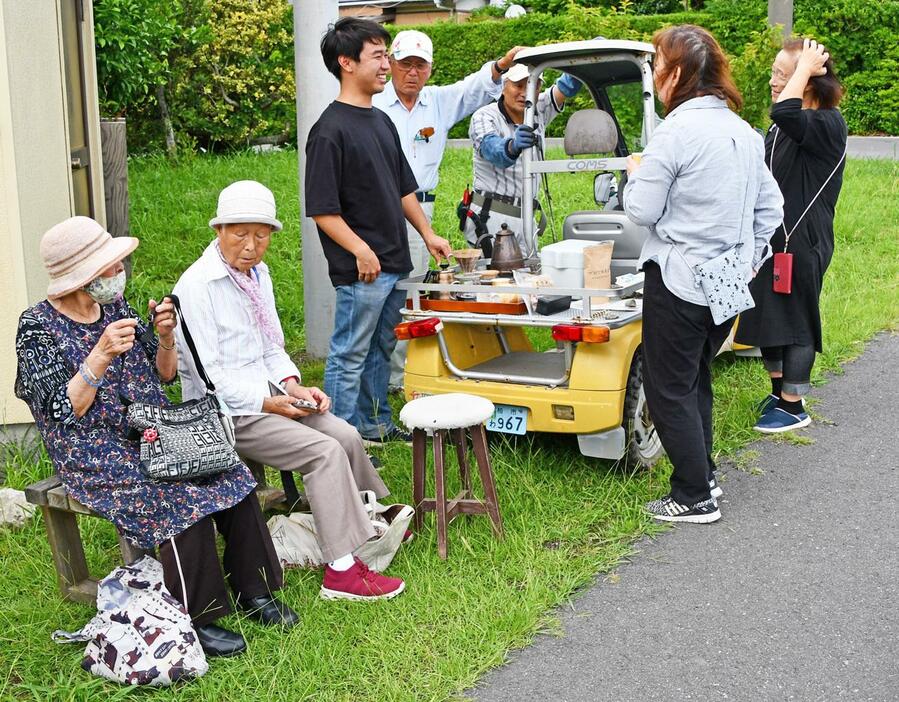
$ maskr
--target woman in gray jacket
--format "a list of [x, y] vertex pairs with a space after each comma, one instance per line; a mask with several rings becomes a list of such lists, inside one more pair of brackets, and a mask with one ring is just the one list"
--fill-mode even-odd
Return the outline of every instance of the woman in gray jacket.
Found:
[[[631, 156], [623, 206], [630, 220], [651, 230], [639, 260], [645, 274], [643, 336], [643, 374], [649, 410], [673, 467], [670, 494], [645, 506], [656, 520], [709, 524], [721, 518], [716, 498], [722, 493], [715, 479], [712, 457], [712, 405], [711, 362], [732, 328], [734, 315], [751, 303], [747, 284], [770, 254], [768, 241], [782, 218], [783, 198], [764, 162], [763, 138], [731, 110], [741, 107], [742, 98], [732, 80], [726, 56], [711, 34], [699, 27], [684, 24], [655, 34], [654, 81], [659, 98], [666, 107], [666, 119], [654, 133], [639, 162]], [[712, 268], [714, 283], [701, 279]], [[719, 293], [727, 292], [723, 305]]]

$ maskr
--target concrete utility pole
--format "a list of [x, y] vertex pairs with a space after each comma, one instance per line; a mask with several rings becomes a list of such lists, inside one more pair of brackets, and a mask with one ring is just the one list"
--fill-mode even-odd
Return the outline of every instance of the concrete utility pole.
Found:
[[793, 0], [768, 0], [768, 26], [783, 25], [783, 38], [789, 37], [792, 32], [793, 22]]
[[316, 358], [325, 358], [333, 326], [335, 303], [335, 293], [328, 276], [327, 266], [315, 224], [311, 218], [305, 216], [304, 174], [305, 164], [305, 148], [309, 131], [324, 109], [337, 96], [339, 84], [327, 70], [322, 60], [319, 43], [328, 26], [338, 19], [338, 0], [291, 0], [294, 7], [294, 35], [299, 167], [299, 192], [301, 219], [305, 328], [307, 353]]

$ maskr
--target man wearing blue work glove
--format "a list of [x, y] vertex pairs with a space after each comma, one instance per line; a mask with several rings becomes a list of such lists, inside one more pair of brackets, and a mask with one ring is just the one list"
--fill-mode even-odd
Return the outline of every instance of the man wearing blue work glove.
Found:
[[533, 127], [522, 124], [516, 127], [513, 137], [505, 141], [505, 148], [507, 153], [511, 159], [517, 159], [523, 150], [537, 145], [538, 141], [538, 137]]
[[[520, 156], [525, 149], [534, 148], [532, 158], [543, 159], [542, 143], [547, 125], [562, 111], [566, 99], [572, 97], [581, 89], [581, 82], [569, 74], [563, 74], [552, 87], [540, 93], [536, 102], [534, 127], [523, 124], [528, 73], [527, 65], [516, 64], [502, 76], [504, 80], [502, 95], [498, 101], [477, 110], [472, 117], [469, 132], [473, 145], [474, 191], [465, 225], [466, 240], [473, 246], [482, 248], [488, 257], [492, 251], [492, 236], [505, 223], [517, 236], [524, 255], [534, 255], [533, 242], [525, 242], [522, 235], [521, 204], [524, 176]], [[535, 214], [538, 220], [537, 231], [542, 232], [545, 227], [545, 220], [537, 202]], [[537, 193], [537, 177], [532, 175], [534, 182], [533, 192]]]

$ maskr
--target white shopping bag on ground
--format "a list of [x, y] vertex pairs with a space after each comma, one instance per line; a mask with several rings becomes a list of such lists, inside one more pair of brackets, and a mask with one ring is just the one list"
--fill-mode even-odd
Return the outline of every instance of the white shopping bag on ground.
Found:
[[[372, 570], [384, 572], [392, 561], [401, 543], [414, 513], [412, 506], [399, 504], [385, 505], [380, 504], [372, 491], [361, 491], [361, 498], [377, 534], [353, 553]], [[277, 515], [267, 522], [278, 557], [284, 567], [313, 567], [325, 563], [317, 539], [313, 514], [297, 512], [289, 515]]]

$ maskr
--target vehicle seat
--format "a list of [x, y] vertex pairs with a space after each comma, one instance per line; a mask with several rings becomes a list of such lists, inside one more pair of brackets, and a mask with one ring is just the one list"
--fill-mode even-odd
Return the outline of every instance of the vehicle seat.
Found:
[[611, 153], [616, 149], [618, 142], [618, 130], [614, 119], [605, 111], [593, 108], [580, 110], [572, 114], [566, 126], [564, 138], [564, 150], [568, 156], [573, 156]]
[[[637, 261], [648, 234], [648, 229], [633, 224], [621, 210], [588, 210], [573, 212], [566, 217], [563, 226], [563, 239], [575, 239], [601, 241], [610, 240], [614, 242], [611, 270], [612, 279], [621, 274], [637, 272]], [[565, 132], [564, 147], [567, 155], [573, 156], [614, 152], [618, 142], [618, 130], [613, 118], [601, 109], [585, 109], [574, 113], [569, 120]]]

